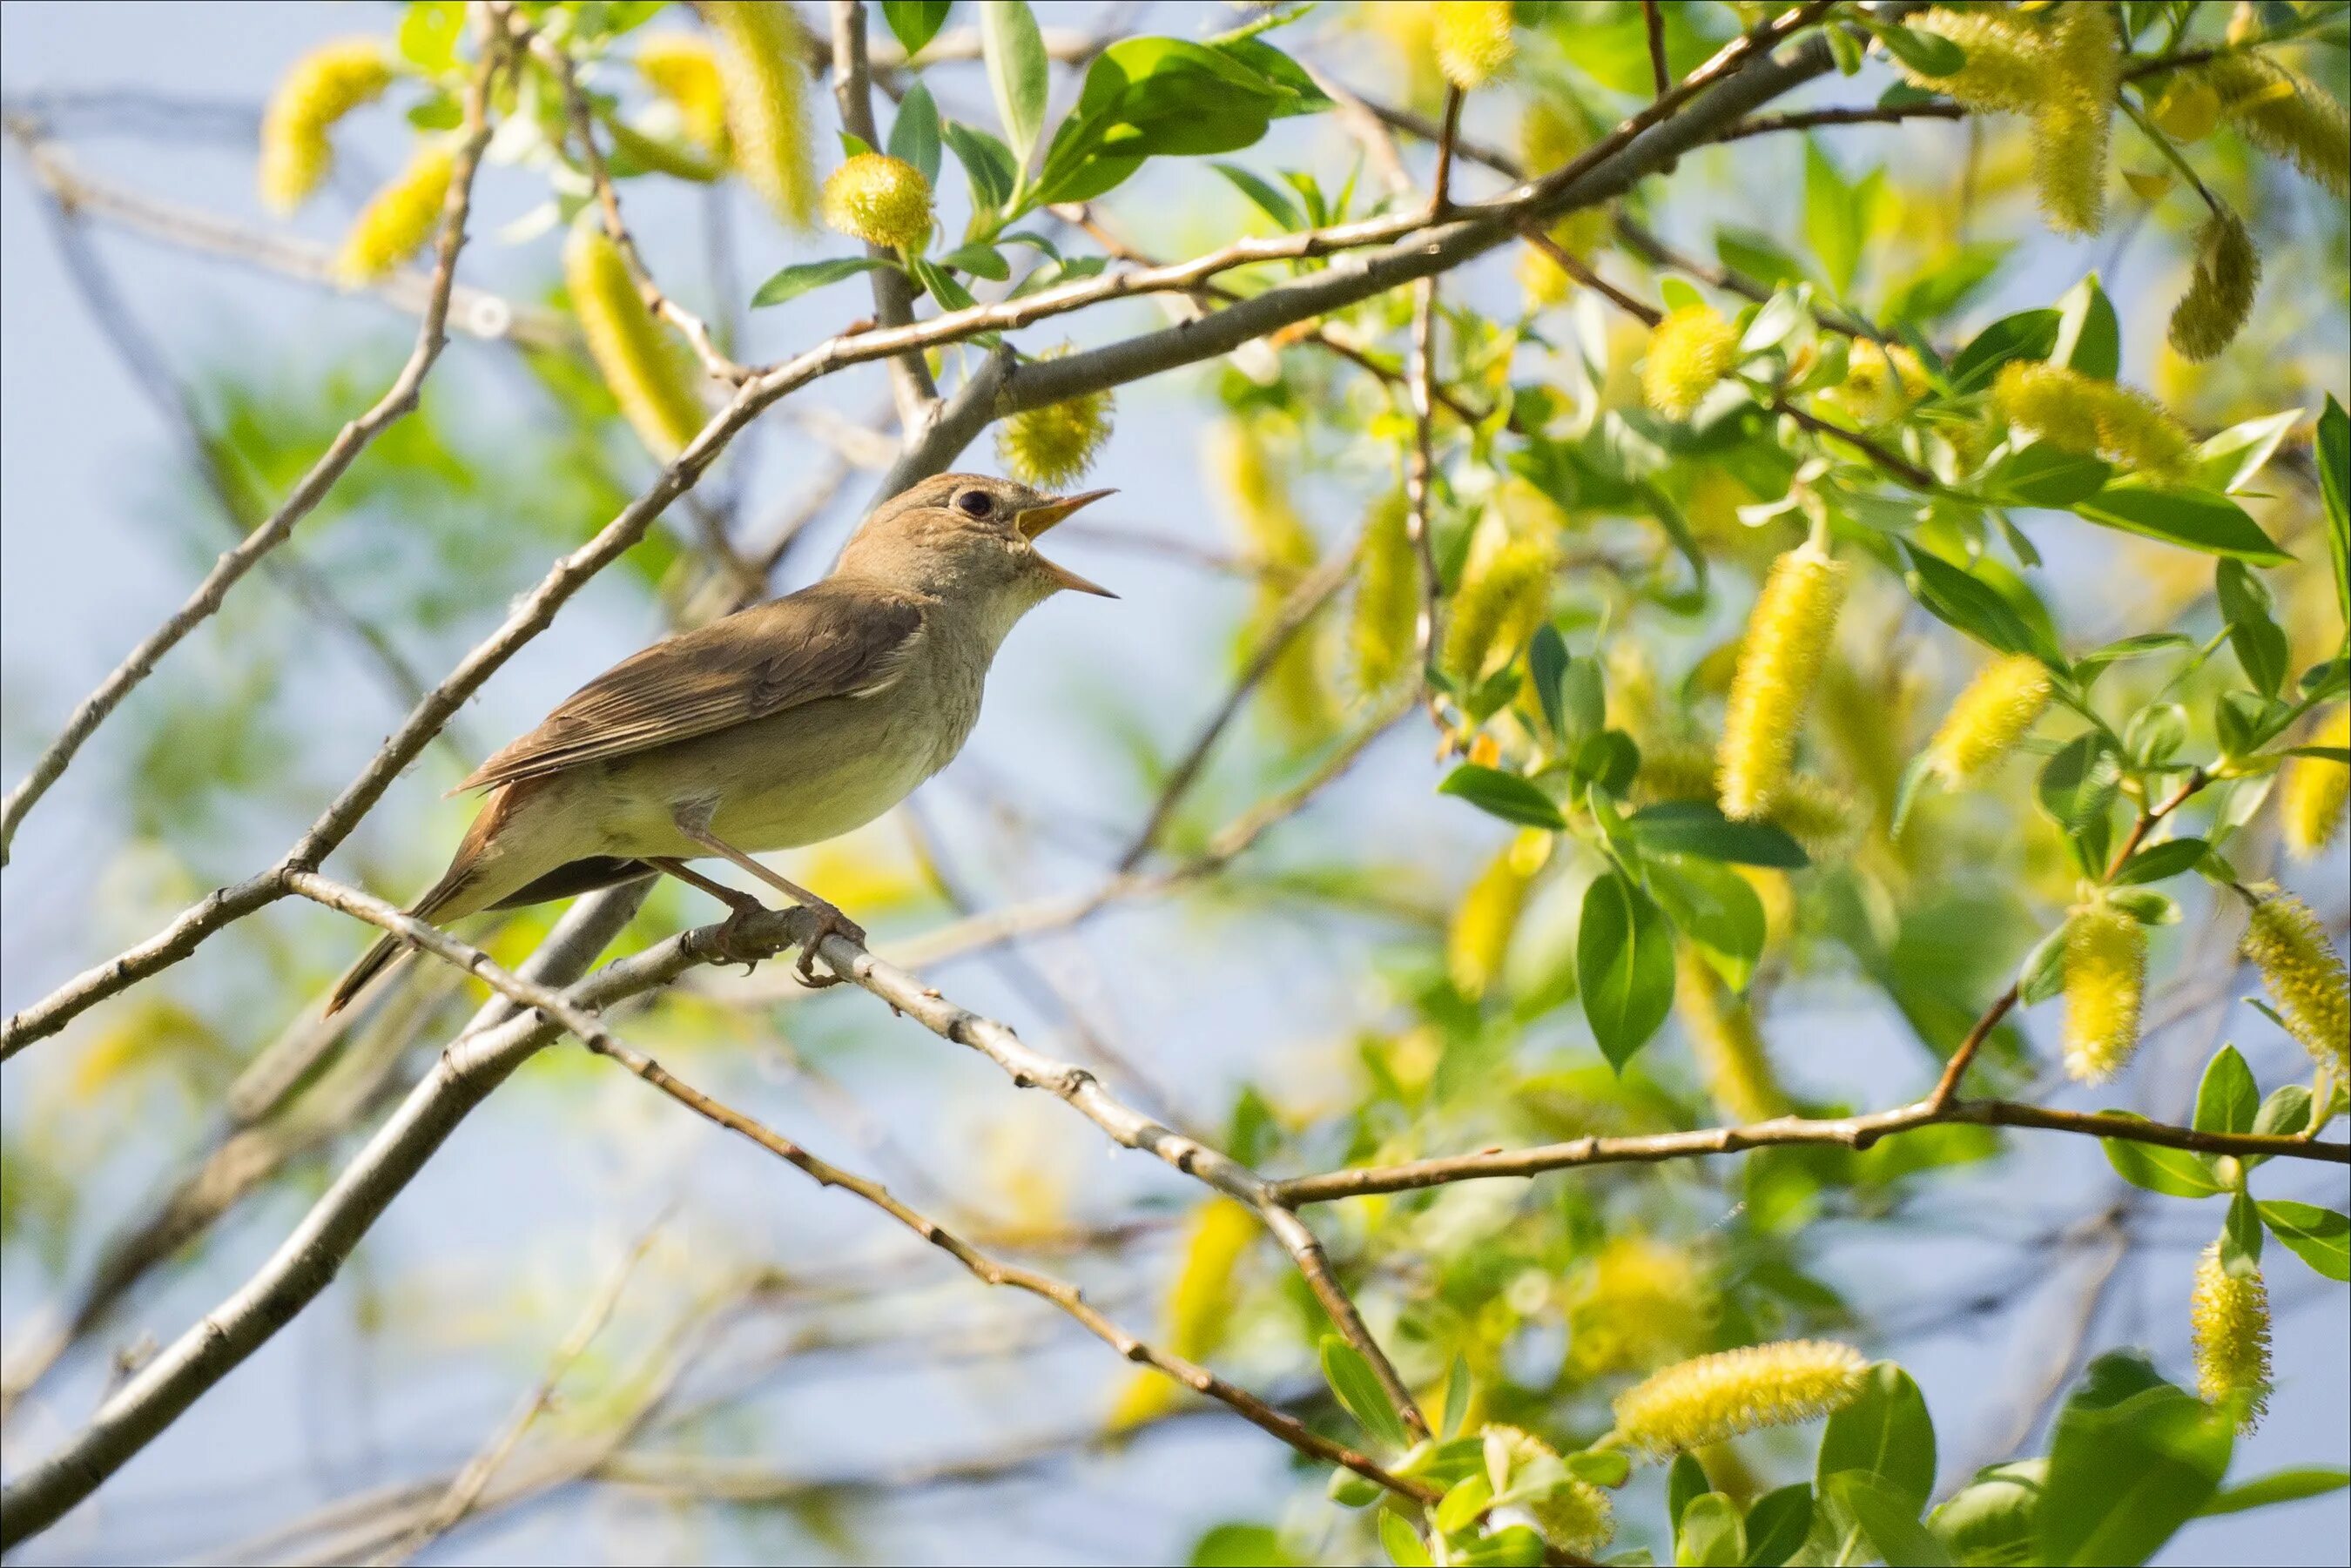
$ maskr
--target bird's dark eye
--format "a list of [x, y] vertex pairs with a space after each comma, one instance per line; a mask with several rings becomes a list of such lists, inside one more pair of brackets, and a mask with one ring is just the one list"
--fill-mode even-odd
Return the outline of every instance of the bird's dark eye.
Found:
[[967, 490], [956, 498], [956, 506], [966, 514], [976, 518], [984, 518], [991, 515], [994, 508], [993, 499], [987, 492], [976, 490]]

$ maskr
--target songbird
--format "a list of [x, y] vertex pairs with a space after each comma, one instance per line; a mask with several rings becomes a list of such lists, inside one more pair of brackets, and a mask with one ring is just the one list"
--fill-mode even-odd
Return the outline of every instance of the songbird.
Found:
[[[489, 793], [443, 877], [406, 912], [439, 925], [475, 913], [576, 895], [660, 870], [705, 890], [741, 914], [758, 902], [689, 869], [686, 859], [718, 855], [818, 913], [822, 926], [862, 941], [864, 933], [835, 906], [750, 858], [755, 852], [809, 845], [852, 831], [893, 807], [956, 757], [977, 721], [986, 675], [1002, 641], [1025, 613], [1060, 590], [1117, 597], [1040, 554], [1037, 538], [1108, 489], [1054, 498], [1007, 479], [954, 473], [925, 480], [881, 506], [853, 534], [830, 575], [808, 587], [650, 646], [575, 692], [532, 730], [493, 755], [455, 790]], [[401, 950], [401, 938], [386, 936], [340, 979], [326, 1011], [340, 1010]], [[804, 946], [798, 967], [811, 984], [822, 983], [810, 967], [815, 942]]]

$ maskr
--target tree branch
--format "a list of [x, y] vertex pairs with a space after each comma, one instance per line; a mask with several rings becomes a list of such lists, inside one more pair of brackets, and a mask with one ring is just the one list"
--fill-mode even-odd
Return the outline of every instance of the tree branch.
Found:
[[[865, 12], [862, 0], [833, 0], [831, 18], [834, 93], [845, 130], [878, 151], [882, 146], [872, 106]], [[927, 423], [938, 405], [939, 394], [921, 351], [916, 350], [898, 355], [889, 361], [889, 373], [903, 428], [911, 434]], [[914, 295], [908, 278], [895, 267], [895, 256], [888, 248], [867, 244], [867, 257], [891, 264], [873, 268], [869, 274], [877, 320], [884, 328], [903, 327], [913, 320]]]

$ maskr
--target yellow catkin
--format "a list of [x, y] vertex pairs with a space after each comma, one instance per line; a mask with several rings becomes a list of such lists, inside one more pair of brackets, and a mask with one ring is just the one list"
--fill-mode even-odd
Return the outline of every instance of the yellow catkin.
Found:
[[1374, 503], [1366, 520], [1351, 604], [1347, 637], [1354, 690], [1367, 696], [1386, 691], [1412, 667], [1422, 590], [1419, 559], [1409, 537], [1406, 502], [1400, 492], [1392, 492]]
[[[1212, 1354], [1223, 1340], [1232, 1310], [1232, 1284], [1240, 1262], [1261, 1229], [1253, 1212], [1228, 1198], [1213, 1198], [1196, 1210], [1186, 1231], [1181, 1265], [1165, 1306], [1161, 1345], [1172, 1354], [1195, 1362]], [[1186, 1392], [1182, 1385], [1154, 1368], [1141, 1368], [1123, 1386], [1107, 1423], [1113, 1431], [1126, 1430], [1155, 1418], [1177, 1404]]]
[[[1531, 175], [1549, 173], [1567, 165], [1590, 144], [1589, 128], [1579, 111], [1540, 97], [1527, 106], [1520, 124], [1520, 144], [1522, 164]], [[1528, 310], [1539, 309], [1563, 302], [1573, 291], [1573, 279], [1549, 256], [1531, 246], [1520, 246], [1516, 268]], [[1549, 231], [1552, 241], [1578, 260], [1587, 259], [1606, 241], [1611, 215], [1606, 204], [1582, 208], [1557, 221]]]
[[590, 217], [575, 226], [563, 252], [565, 284], [590, 354], [623, 415], [650, 451], [665, 462], [676, 455], [707, 420], [684, 344], [647, 311], [615, 246]]
[[2011, 13], [1995, 10], [1952, 11], [1939, 6], [1907, 19], [1908, 27], [1944, 37], [1964, 50], [1968, 59], [1959, 70], [1949, 76], [1927, 78], [1896, 59], [1896, 68], [1916, 87], [1942, 93], [1973, 109], [2030, 113], [2045, 99], [2049, 41], [2037, 28]]
[[1755, 819], [1766, 814], [1789, 776], [1804, 718], [1833, 638], [1845, 588], [1846, 569], [1810, 543], [1782, 555], [1772, 566], [1750, 615], [1728, 698], [1724, 730], [1718, 756], [1718, 780], [1721, 810], [1734, 819]]
[[806, 42], [791, 5], [754, 0], [709, 0], [698, 9], [719, 40], [718, 63], [724, 89], [726, 119], [737, 169], [781, 222], [794, 230], [810, 228], [817, 209], [817, 191], [807, 119]]
[[724, 83], [716, 54], [703, 39], [684, 34], [657, 34], [645, 37], [637, 44], [633, 61], [641, 77], [656, 95], [675, 108], [686, 137], [715, 155], [725, 152], [728, 141]]
[[[2351, 767], [2323, 758], [2291, 757], [2281, 768], [2277, 795], [2281, 832], [2286, 847], [2297, 859], [2311, 859], [2324, 851], [2340, 829], [2346, 817], [2346, 799], [2351, 799]], [[2335, 747], [2351, 747], [2351, 707], [2338, 707], [2309, 734], [2304, 744]]]
[[383, 43], [371, 37], [335, 39], [298, 57], [271, 94], [263, 116], [257, 176], [262, 201], [272, 211], [282, 214], [292, 212], [324, 179], [332, 163], [331, 128], [348, 112], [381, 96], [392, 79], [392, 61]]
[[1835, 1412], [1858, 1395], [1870, 1364], [1857, 1350], [1832, 1341], [1787, 1341], [1714, 1354], [1663, 1369], [1615, 1400], [1616, 1434], [1625, 1446], [1655, 1458], [1719, 1443], [1760, 1427], [1794, 1424]]
[[335, 262], [336, 276], [348, 286], [372, 282], [401, 266], [434, 236], [453, 179], [455, 156], [445, 144], [426, 144], [415, 153], [402, 172], [371, 197], [347, 233]]
[[2260, 53], [2240, 52], [2221, 55], [2196, 68], [2219, 96], [2221, 112], [2246, 140], [2267, 153], [2288, 162], [2340, 198], [2351, 195], [2351, 119], [2344, 103], [2294, 70]]
[[1718, 1297], [1706, 1270], [1688, 1249], [1668, 1245], [1646, 1237], [1629, 1235], [1611, 1239], [1575, 1277], [1568, 1301], [1568, 1364], [1578, 1376], [1589, 1378], [1619, 1372], [1646, 1373], [1688, 1354], [1712, 1326]]
[[[1790, 834], [1815, 859], [1824, 858], [1850, 841], [1863, 822], [1852, 797], [1837, 786], [1815, 776], [1791, 771], [1785, 774], [1759, 817]], [[1635, 799], [1643, 805], [1656, 800], [1702, 800], [1719, 804], [1719, 747], [1677, 740], [1643, 741], [1641, 766], [1635, 782]]]
[[1778, 868], [1735, 865], [1731, 869], [1754, 890], [1765, 914], [1766, 941], [1763, 961], [1769, 963], [1783, 950], [1794, 933], [1797, 912], [1796, 894], [1793, 881], [1788, 872]]
[[2259, 969], [2275, 1010], [2316, 1061], [2339, 1074], [2351, 1075], [2351, 989], [2346, 988], [2346, 967], [2315, 914], [2297, 896], [2272, 892], [2254, 904], [2241, 946], [2242, 955]]
[[1482, 998], [1502, 970], [1504, 960], [1534, 879], [1548, 858], [1552, 835], [1531, 829], [1497, 854], [1465, 890], [1448, 925], [1446, 948], [1448, 972], [1457, 989], [1470, 998]]
[[1684, 943], [1677, 949], [1676, 1008], [1697, 1060], [1708, 1094], [1729, 1115], [1744, 1124], [1763, 1121], [1787, 1113], [1792, 1104], [1779, 1083], [1750, 1007], [1732, 994], [1692, 946]]
[[2011, 654], [1989, 664], [1959, 696], [1928, 747], [1934, 769], [1945, 781], [1956, 787], [1974, 782], [1993, 768], [2028, 733], [2048, 706], [2053, 688], [2049, 670], [2039, 659], [2028, 654]]
[[[1263, 569], [1250, 613], [1242, 629], [1243, 657], [1256, 651], [1298, 575], [1313, 567], [1320, 554], [1319, 543], [1296, 506], [1261, 424], [1236, 420], [1211, 426], [1204, 444], [1207, 470], [1240, 529], [1253, 562]], [[1310, 630], [1293, 638], [1268, 671], [1263, 685], [1268, 716], [1293, 741], [1323, 733], [1335, 712], [1326, 661], [1328, 644]]]
[[2147, 952], [2147, 930], [2135, 917], [2100, 904], [2074, 913], [2065, 932], [2064, 983], [2066, 1014], [2064, 1036], [2064, 1063], [2069, 1075], [2081, 1083], [2102, 1083], [2113, 1078], [2126, 1063], [2137, 1047]]
[[1491, 519], [1481, 525], [1450, 603], [1445, 627], [1443, 666], [1459, 681], [1477, 682], [1507, 664], [1524, 646], [1546, 615], [1559, 560], [1557, 545], [1547, 536], [1511, 533]]
[[1442, 0], [1433, 7], [1432, 41], [1438, 68], [1448, 82], [1464, 90], [1473, 89], [1509, 74], [1516, 54], [1510, 0]]
[[1869, 340], [1857, 340], [1851, 348], [1845, 382], [1821, 393], [1818, 400], [1834, 411], [1866, 425], [1880, 425], [1899, 419], [1931, 390], [1923, 366], [1910, 349], [1898, 343], [1889, 350]]
[[2169, 322], [2168, 339], [2173, 350], [2190, 361], [2208, 361], [2217, 356], [2236, 337], [2250, 316], [2261, 277], [2261, 260], [2242, 221], [2232, 212], [2224, 210], [2210, 215], [2199, 233], [2197, 256], [2189, 285], [2176, 308]]
[[[1115, 397], [1108, 388], [1009, 415], [998, 425], [997, 448], [999, 462], [1008, 473], [1023, 483], [1049, 489], [1072, 483], [1089, 471], [1114, 426]], [[1070, 352], [1071, 345], [1066, 343], [1040, 357], [1053, 360]]]
[[2062, 234], [2093, 235], [2103, 227], [2112, 115], [2119, 82], [2119, 39], [2109, 5], [2102, 4], [2073, 4], [2059, 8], [2047, 59], [2047, 94], [2033, 117], [2034, 181], [2043, 209], [2052, 226]]
[[1510, 1483], [1539, 1467], [1560, 1479], [1542, 1494], [1516, 1500], [1533, 1516], [1538, 1531], [1555, 1551], [1575, 1557], [1592, 1557], [1604, 1550], [1614, 1533], [1613, 1506], [1606, 1495], [1590, 1483], [1562, 1470], [1557, 1451], [1537, 1436], [1511, 1425], [1489, 1425], [1482, 1431], [1489, 1479], [1499, 1470]]
[[2210, 1243], [2198, 1262], [2189, 1307], [2199, 1392], [2207, 1402], [2242, 1401], [2238, 1430], [2250, 1434], [2265, 1413], [2271, 1390], [2270, 1312], [2264, 1282], [2257, 1268], [2243, 1276], [2231, 1274], [2222, 1262], [2220, 1241]]
[[838, 232], [876, 246], [894, 248], [914, 246], [927, 235], [932, 225], [932, 193], [928, 182], [914, 165], [886, 154], [868, 152], [851, 157], [824, 182], [820, 204], [825, 223]]
[[1675, 419], [1687, 419], [1706, 395], [1736, 365], [1739, 332], [1733, 324], [1709, 307], [1689, 304], [1671, 311], [1651, 331], [1640, 380], [1645, 399], [1652, 410]]
[[2001, 367], [1993, 385], [1992, 404], [2009, 424], [2032, 433], [2064, 451], [2103, 457], [2159, 478], [2174, 478], [2187, 471], [2194, 448], [2189, 434], [2162, 406], [2146, 394], [2045, 362], [2012, 361]]

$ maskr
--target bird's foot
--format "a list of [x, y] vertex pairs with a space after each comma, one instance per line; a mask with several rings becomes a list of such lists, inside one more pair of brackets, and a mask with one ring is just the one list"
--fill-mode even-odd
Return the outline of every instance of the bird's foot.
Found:
[[732, 913], [719, 926], [715, 936], [717, 950], [726, 960], [743, 962], [746, 977], [755, 972], [758, 963], [772, 956], [776, 945], [771, 924], [774, 913], [754, 897], [747, 894], [727, 901]]
[[794, 967], [800, 983], [810, 988], [824, 988], [842, 983], [848, 977], [838, 973], [820, 975], [812, 967], [819, 956], [819, 948], [826, 937], [837, 934], [862, 946], [868, 940], [865, 930], [849, 918], [838, 907], [818, 899], [803, 906], [816, 918], [810, 934], [801, 946]]

